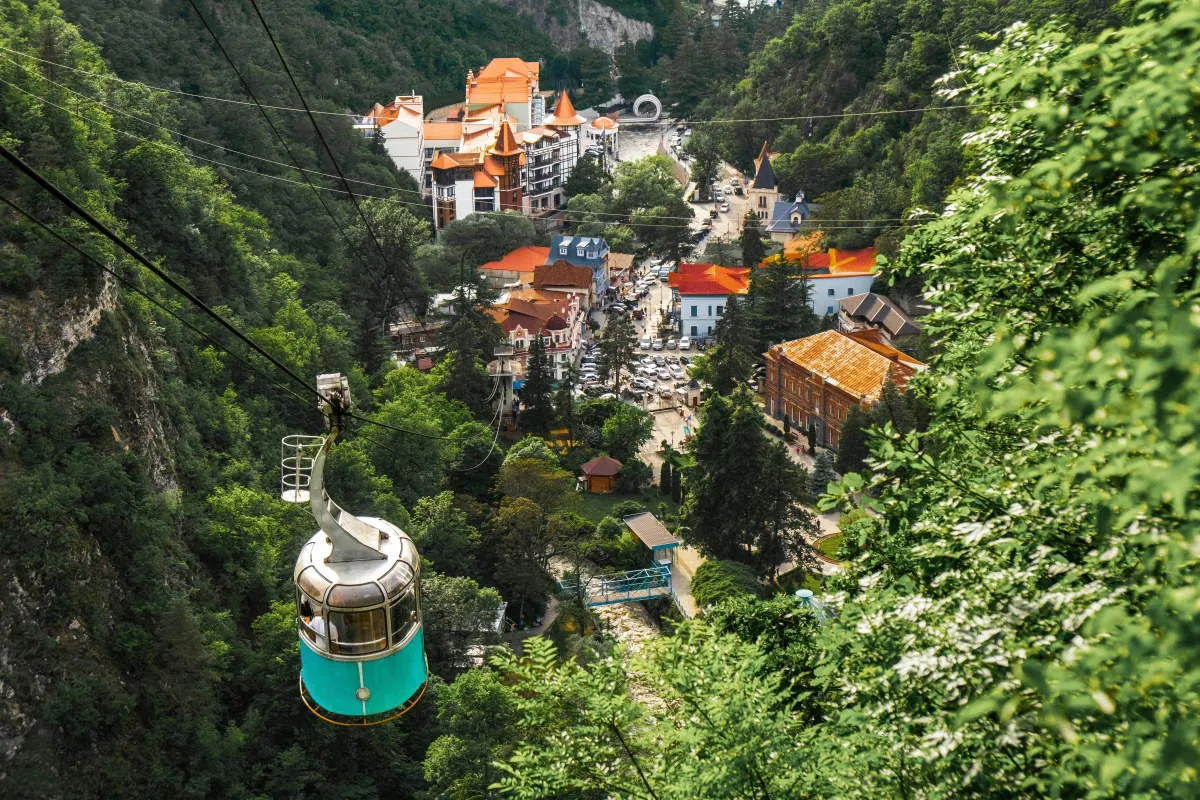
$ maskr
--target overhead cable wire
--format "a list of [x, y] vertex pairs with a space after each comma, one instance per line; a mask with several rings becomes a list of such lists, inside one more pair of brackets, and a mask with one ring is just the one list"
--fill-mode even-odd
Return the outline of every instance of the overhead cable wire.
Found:
[[[0, 141], [0, 155], [17, 169], [54, 197], [71, 211], [133, 258], [207, 315], [300, 386], [320, 401], [326, 400], [317, 389], [218, 313], [164, 270], [158, 267], [117, 233], [80, 205], [53, 183], [6, 146]], [[396, 431], [425, 438], [443, 439], [448, 437], [427, 434], [378, 422], [359, 415], [349, 415], [361, 421]]]
[[211, 335], [191, 322], [127, 278], [105, 264], [9, 198], [0, 195], [1, 201], [52, 236], [76, 252], [82, 257], [167, 314], [174, 318], [191, 331], [240, 362], [243, 366], [268, 382], [274, 388], [280, 389], [290, 394], [300, 402], [307, 406], [309, 402], [289, 385], [277, 383], [264, 375], [260, 369]]
[[[157, 91], [198, 99], [247, 106], [255, 104], [248, 101], [198, 94], [149, 84], [139, 81], [126, 80], [114, 74], [91, 71], [70, 66], [0, 45], [0, 51], [5, 52], [76, 73], [106, 79], [124, 84], [148, 88]], [[304, 109], [286, 106], [264, 104], [263, 107], [274, 110], [304, 113]], [[342, 117], [351, 116], [347, 113], [313, 110], [317, 114]]]
[[[898, 109], [883, 109], [870, 111], [754, 118], [704, 119], [691, 119], [671, 120], [662, 124], [680, 124], [689, 126], [715, 124], [745, 124], [769, 122], [806, 121], [929, 112], [934, 111], [992, 107], [1012, 104], [996, 102], [992, 103], [976, 103], [936, 105]], [[124, 79], [115, 75], [80, 69], [0, 45], [0, 51], [6, 52], [77, 73], [145, 87], [164, 92], [201, 100], [220, 102], [239, 105], [253, 105], [247, 101], [188, 92]], [[306, 109], [291, 106], [263, 104], [266, 109], [305, 113]], [[313, 109], [311, 113], [346, 118], [354, 115], [347, 112], [322, 111]]]
[[[249, 0], [291, 84], [307, 114], [312, 127], [323, 147], [335, 171], [338, 175], [380, 256], [383, 267], [387, 269], [390, 263], [379, 238], [352, 190], [340, 166], [334, 153], [318, 123], [275, 37], [256, 0]], [[397, 282], [398, 293], [413, 313], [419, 313], [422, 308], [413, 302], [402, 282]]]
[[246, 92], [251, 98], [272, 132], [279, 141], [292, 162], [314, 194], [319, 203], [334, 224], [347, 247], [348, 252], [353, 249], [352, 241], [342, 224], [310, 179], [286, 140], [276, 126], [264, 107], [259, 101], [252, 88], [196, 4], [194, 0], [189, 0], [190, 5], [211, 37]]
[[[182, 139], [194, 142], [218, 150], [281, 167], [301, 169], [298, 165], [290, 164], [238, 150], [230, 147], [182, 132], [153, 121], [145, 119], [104, 101], [38, 74], [37, 78], [47, 83], [98, 105], [114, 113], [150, 127], [158, 128]], [[392, 191], [400, 191], [419, 195], [419, 190], [392, 187], [388, 185], [354, 179], [350, 179], [350, 182]], [[31, 74], [27, 68], [12, 59], [0, 55], [0, 60], [13, 64], [27, 74]], [[340, 176], [313, 170], [308, 170], [314, 174], [333, 179]]]
[[[0, 77], [0, 83], [23, 93], [47, 105], [60, 110], [73, 117], [105, 127], [122, 136], [149, 144], [162, 145], [163, 140], [139, 135], [115, 126], [110, 122], [103, 121], [58, 104], [25, 88]], [[304, 182], [260, 172], [197, 154], [189, 150], [187, 156], [207, 163], [268, 179], [306, 187]], [[333, 192], [340, 194], [348, 194], [344, 190], [332, 187], [318, 186], [322, 191]], [[379, 197], [375, 195], [368, 196]]]

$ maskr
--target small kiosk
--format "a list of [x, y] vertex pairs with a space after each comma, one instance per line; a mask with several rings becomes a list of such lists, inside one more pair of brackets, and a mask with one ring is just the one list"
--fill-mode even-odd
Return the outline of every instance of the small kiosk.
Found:
[[630, 530], [651, 552], [652, 566], [665, 566], [671, 569], [675, 563], [675, 551], [681, 541], [670, 533], [661, 522], [651, 512], [645, 512], [624, 517], [623, 521]]

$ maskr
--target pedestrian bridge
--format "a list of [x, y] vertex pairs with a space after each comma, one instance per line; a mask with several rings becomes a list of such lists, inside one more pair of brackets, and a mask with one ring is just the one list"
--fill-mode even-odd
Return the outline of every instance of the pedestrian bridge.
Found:
[[567, 595], [582, 595], [588, 607], [643, 601], [671, 595], [671, 574], [669, 566], [665, 564], [615, 575], [589, 577], [581, 586], [579, 579], [566, 579], [559, 582], [560, 591]]

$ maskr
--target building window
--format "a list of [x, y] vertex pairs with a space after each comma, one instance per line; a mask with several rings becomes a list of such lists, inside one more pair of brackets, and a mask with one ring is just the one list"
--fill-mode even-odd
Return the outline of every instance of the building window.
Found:
[[827, 309], [826, 313], [829, 314], [833, 314], [834, 312], [834, 308], [832, 305], [828, 306], [827, 305]]
[[585, 257], [584, 256], [585, 251], [583, 247], [579, 247], [578, 249], [577, 247], [577, 257], [581, 258]]
[[724, 306], [718, 305], [716, 309], [716, 314], [718, 317], [722, 316], [724, 308]]
[[852, 287], [848, 287], [846, 291], [847, 296], [851, 296], [855, 293], [854, 292]]
[[690, 336], [695, 338], [698, 334], [698, 327], [694, 325], [690, 327]]
[[767, 197], [760, 195], [758, 199], [758, 204], [760, 208], [766, 208], [766, 203]]
[[692, 304], [691, 309], [690, 317], [694, 318], [698, 316], [698, 307]]
[[707, 316], [712, 316], [713, 314], [713, 308], [710, 304], [707, 308], [708, 308], [707, 312]]
[[828, 290], [828, 296], [835, 296], [835, 289], [831, 288], [829, 289]]
[[596, 259], [597, 255], [596, 251], [588, 251], [587, 256], [587, 258], [592, 259]]
[[568, 251], [568, 247], [566, 245], [562, 245], [561, 247], [560, 245], [559, 251], [560, 255], [567, 255]]

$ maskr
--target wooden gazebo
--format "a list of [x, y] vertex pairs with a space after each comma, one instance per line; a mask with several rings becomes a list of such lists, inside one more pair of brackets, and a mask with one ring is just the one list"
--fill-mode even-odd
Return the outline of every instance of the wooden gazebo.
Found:
[[582, 476], [579, 480], [586, 485], [587, 491], [595, 493], [609, 493], [614, 490], [616, 477], [622, 469], [622, 462], [607, 456], [599, 456], [581, 465]]

